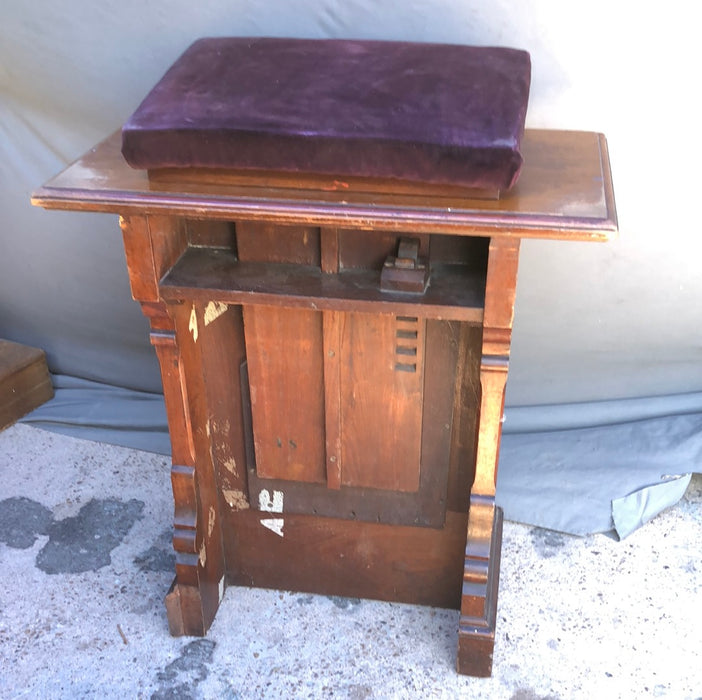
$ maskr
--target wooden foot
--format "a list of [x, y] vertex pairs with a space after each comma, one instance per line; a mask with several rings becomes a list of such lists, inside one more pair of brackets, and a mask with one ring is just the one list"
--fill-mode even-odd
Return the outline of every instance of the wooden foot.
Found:
[[170, 636], [182, 636], [185, 634], [181, 602], [180, 589], [175, 578], [174, 579], [165, 598], [165, 603], [169, 628]]
[[204, 501], [203, 488], [198, 491], [196, 469], [182, 465], [173, 465], [171, 472], [173, 490], [176, 506], [173, 542], [176, 558], [176, 579], [165, 599], [171, 635], [204, 636], [215, 616], [225, 588], [225, 579], [220, 526], [216, 508], [211, 504], [207, 509], [197, 506]]
[[165, 598], [165, 603], [170, 635], [175, 636], [204, 636], [213, 620], [217, 609], [203, 604], [201, 593], [197, 587], [179, 585], [175, 578]]
[[474, 498], [471, 503], [465, 559], [458, 643], [457, 670], [461, 674], [479, 677], [491, 676], [494, 649], [503, 517], [502, 510], [494, 505], [493, 499], [485, 499], [485, 503]]

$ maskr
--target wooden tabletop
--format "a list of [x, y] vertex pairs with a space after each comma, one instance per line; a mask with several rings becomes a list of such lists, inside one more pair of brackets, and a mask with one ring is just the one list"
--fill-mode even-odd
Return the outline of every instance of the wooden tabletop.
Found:
[[212, 175], [210, 182], [199, 173], [183, 171], [177, 176], [167, 173], [150, 178], [146, 171], [131, 169], [121, 156], [119, 131], [103, 141], [33, 194], [32, 203], [46, 208], [134, 214], [157, 213], [199, 218], [246, 219], [295, 224], [305, 222], [323, 226], [452, 234], [605, 241], [616, 235], [617, 221], [605, 136], [596, 133], [543, 130], [526, 130], [522, 145], [524, 165], [518, 184], [498, 199], [479, 199], [456, 188], [431, 189], [429, 193], [380, 191], [366, 181], [365, 187], [328, 178], [313, 190], [298, 177]]

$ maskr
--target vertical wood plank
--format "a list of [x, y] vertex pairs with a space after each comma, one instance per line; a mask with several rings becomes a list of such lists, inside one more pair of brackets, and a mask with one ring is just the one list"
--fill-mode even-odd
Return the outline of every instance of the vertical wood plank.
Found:
[[209, 416], [208, 433], [222, 508], [236, 511], [249, 508], [244, 428], [243, 407], [241, 396], [241, 365], [245, 358], [242, 311], [241, 306], [231, 306], [210, 302], [205, 307], [201, 342], [202, 372], [205, 377], [204, 385]]
[[471, 500], [467, 543], [465, 552], [456, 666], [458, 673], [479, 677], [490, 677], [492, 670], [496, 628], [502, 535], [503, 513], [488, 499], [482, 501], [479, 497]]
[[454, 387], [454, 409], [447, 506], [449, 510], [463, 513], [468, 512], [471, 486], [475, 475], [475, 460], [480, 403], [480, 364], [482, 341], [482, 327], [460, 324], [458, 343], [457, 378]]
[[337, 228], [322, 228], [320, 233], [321, 261], [321, 272], [334, 274], [339, 272], [339, 233]]
[[[342, 460], [341, 395], [341, 368], [340, 364], [341, 354], [341, 326], [344, 316], [338, 312], [323, 312], [323, 328], [324, 338], [323, 345], [325, 413], [326, 461], [327, 485], [329, 489], [340, 490], [342, 483]], [[336, 275], [339, 271], [339, 234], [337, 228], [322, 228], [320, 241], [321, 265], [322, 272]]]
[[142, 302], [158, 302], [159, 298], [157, 282], [155, 276], [152, 246], [148, 229], [147, 216], [121, 216], [119, 221], [122, 232], [131, 290], [133, 299]]
[[322, 483], [327, 481], [325, 438], [322, 312], [272, 307], [245, 306], [243, 311], [249, 376], [251, 392], [251, 404], [257, 473], [259, 477]]
[[[446, 517], [446, 512], [454, 501], [451, 489], [457, 486], [457, 479], [450, 480], [451, 460], [453, 445], [456, 440], [456, 433], [460, 426], [456, 426], [455, 386], [460, 382], [462, 371], [460, 350], [462, 338], [461, 329], [465, 324], [427, 319], [424, 358], [424, 380], [421, 461], [420, 488], [422, 516], [436, 526]], [[469, 482], [463, 481], [465, 492], [469, 492]], [[463, 512], [467, 512], [467, 505]]]
[[341, 354], [341, 329], [345, 314], [338, 312], [331, 311], [323, 313], [323, 329], [324, 339], [323, 346], [325, 413], [326, 460], [327, 486], [331, 489], [340, 489], [342, 484], [342, 437], [341, 414], [341, 368], [340, 364]]
[[419, 486], [423, 397], [425, 320], [384, 315], [349, 313], [345, 317], [342, 333], [341, 395], [342, 399], [342, 484], [352, 486], [416, 492]]

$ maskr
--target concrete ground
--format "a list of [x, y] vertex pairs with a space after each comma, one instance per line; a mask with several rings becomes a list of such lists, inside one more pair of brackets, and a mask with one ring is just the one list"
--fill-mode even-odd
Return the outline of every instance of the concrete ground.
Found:
[[168, 461], [162, 456], [70, 438], [17, 424], [0, 434], [0, 698], [484, 698], [497, 699], [702, 698], [702, 476], [694, 476], [683, 500], [622, 542], [600, 535], [577, 538], [513, 523], [505, 523], [494, 670], [491, 679], [471, 679], [455, 674], [457, 611], [276, 591], [229, 588], [210, 633], [203, 639], [169, 637], [163, 599], [173, 577], [169, 539], [172, 513]]

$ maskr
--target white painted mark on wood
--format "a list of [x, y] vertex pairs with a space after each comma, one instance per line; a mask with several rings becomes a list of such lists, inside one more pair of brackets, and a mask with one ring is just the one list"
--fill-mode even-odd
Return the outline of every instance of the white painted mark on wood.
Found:
[[228, 307], [226, 303], [210, 301], [207, 306], [204, 313], [204, 325], [207, 326], [223, 314], [225, 313]]
[[192, 335], [195, 342], [197, 342], [198, 336], [198, 331], [197, 316], [195, 306], [193, 306], [191, 312], [188, 328]]
[[283, 529], [284, 523], [284, 518], [277, 518], [275, 519], [261, 519], [261, 524], [265, 527], [281, 537], [284, 537]]
[[205, 566], [207, 557], [206, 552], [206, 545], [204, 540], [203, 539], [199, 552], [199, 560], [202, 567], [204, 567]]
[[211, 537], [212, 533], [214, 529], [216, 515], [214, 507], [210, 506], [208, 514], [209, 515], [208, 524], [208, 538]]
[[224, 582], [225, 584], [225, 580], [224, 576], [222, 576], [219, 581], [218, 588], [219, 597], [219, 601], [221, 602], [223, 598], [225, 587]]
[[270, 493], [267, 489], [263, 489], [259, 494], [259, 509], [264, 512], [279, 513], [283, 513], [284, 496], [283, 491], [273, 491], [272, 499]]
[[[259, 509], [264, 512], [279, 513], [283, 513], [284, 497], [283, 492], [274, 490], [272, 496], [267, 489], [263, 489], [259, 494]], [[260, 520], [261, 524], [265, 527], [281, 537], [285, 536], [283, 532], [284, 522], [284, 518], [266, 518]]]

